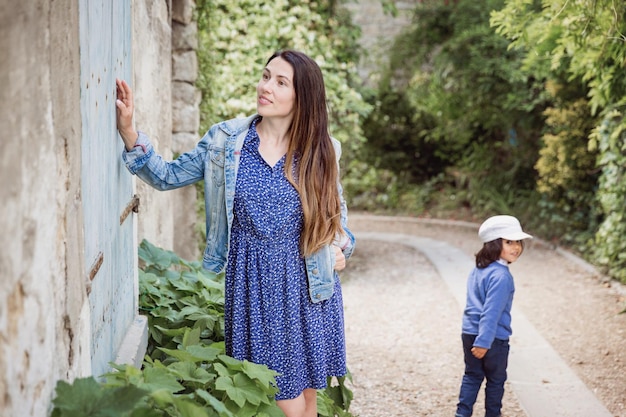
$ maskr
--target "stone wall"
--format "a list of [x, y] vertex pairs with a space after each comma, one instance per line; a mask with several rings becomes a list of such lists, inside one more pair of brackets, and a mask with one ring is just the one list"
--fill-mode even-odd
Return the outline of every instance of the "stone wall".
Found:
[[[133, 5], [133, 42], [133, 79], [129, 80], [133, 90], [135, 101], [135, 120], [136, 128], [146, 133], [151, 139], [156, 150], [166, 158], [172, 157], [171, 56], [171, 5], [164, 1], [135, 1]], [[174, 192], [159, 192], [137, 179], [136, 190], [141, 200], [137, 220], [139, 241], [146, 239], [155, 245], [173, 250], [173, 237], [174, 224], [172, 216]]]
[[[200, 92], [195, 88], [198, 70], [196, 53], [197, 45], [197, 26], [193, 19], [195, 4], [194, 0], [174, 0], [170, 2], [133, 2], [134, 27], [133, 38], [134, 78], [133, 83], [136, 104], [135, 121], [137, 128], [149, 135], [158, 152], [168, 159], [192, 149], [198, 140]], [[195, 231], [197, 221], [196, 210], [196, 192], [194, 186], [166, 192], [159, 192], [137, 180], [137, 191], [141, 199], [141, 204], [138, 219], [138, 240], [146, 239], [158, 246], [173, 250], [185, 259], [197, 259], [199, 255], [198, 237]]]
[[364, 54], [359, 65], [359, 73], [365, 85], [375, 87], [379, 78], [378, 70], [388, 62], [387, 53], [394, 39], [411, 21], [413, 8], [421, 1], [417, 0], [399, 0], [395, 2], [398, 12], [396, 17], [384, 13], [380, 0], [359, 0], [345, 4], [353, 16], [353, 22], [361, 27], [362, 33], [360, 40], [360, 44], [363, 49]]
[[[196, 52], [197, 46], [197, 26], [194, 17], [195, 2], [191, 0], [174, 0], [170, 2], [133, 2], [134, 28], [133, 32], [134, 90], [136, 103], [135, 122], [137, 128], [149, 135], [158, 152], [168, 159], [192, 149], [198, 141], [200, 92], [194, 87], [198, 72]], [[137, 191], [141, 199], [141, 204], [138, 219], [138, 240], [146, 239], [155, 245], [174, 251], [185, 259], [197, 259], [199, 255], [198, 238], [196, 231], [196, 192], [194, 187], [186, 187], [173, 191], [159, 192], [137, 180]]]
[[[198, 46], [197, 25], [193, 18], [194, 14], [195, 4], [194, 0], [174, 0], [172, 14], [172, 130], [173, 134], [172, 143], [173, 152], [180, 154], [193, 149], [198, 141], [198, 132], [200, 125], [200, 112], [199, 108], [201, 97], [200, 91], [196, 89], [195, 84], [198, 77], [198, 64], [196, 52]], [[200, 256], [199, 247], [199, 237], [196, 232], [198, 219], [196, 211], [196, 187], [186, 187], [176, 192], [179, 193], [173, 202], [174, 240], [174, 251], [185, 259], [196, 259]]]

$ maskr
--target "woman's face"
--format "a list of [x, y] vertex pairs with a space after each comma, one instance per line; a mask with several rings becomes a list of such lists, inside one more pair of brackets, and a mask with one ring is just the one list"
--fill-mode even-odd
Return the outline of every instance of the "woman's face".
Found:
[[295, 97], [295, 91], [293, 83], [293, 78], [294, 74], [292, 66], [286, 61], [280, 57], [276, 57], [267, 64], [257, 86], [257, 111], [261, 116], [269, 118], [274, 117], [283, 117], [292, 118], [294, 109]]

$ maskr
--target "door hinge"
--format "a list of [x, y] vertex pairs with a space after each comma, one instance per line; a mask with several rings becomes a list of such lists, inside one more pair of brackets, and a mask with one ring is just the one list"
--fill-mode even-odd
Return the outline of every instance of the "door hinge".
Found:
[[131, 212], [138, 213], [139, 210], [140, 200], [139, 196], [135, 194], [131, 199], [130, 201], [120, 216], [120, 226], [130, 214]]

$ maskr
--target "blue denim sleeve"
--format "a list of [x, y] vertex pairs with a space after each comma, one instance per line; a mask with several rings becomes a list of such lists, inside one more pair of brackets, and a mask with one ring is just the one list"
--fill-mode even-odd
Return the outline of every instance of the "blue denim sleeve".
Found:
[[179, 156], [175, 161], [167, 161], [155, 151], [149, 139], [143, 132], [139, 132], [139, 136], [133, 150], [123, 152], [123, 159], [128, 170], [156, 189], [163, 190], [168, 190], [177, 188], [197, 182], [204, 178], [205, 161], [207, 152], [208, 134], [199, 142], [195, 149]]
[[147, 136], [142, 132], [138, 132], [139, 135], [133, 149], [129, 151], [124, 150], [122, 157], [125, 164], [130, 173], [134, 175], [143, 167], [154, 152], [154, 150]]
[[[336, 243], [341, 249], [346, 259], [348, 259], [352, 254], [354, 250], [356, 242], [355, 238], [351, 231], [348, 228], [348, 211], [347, 204], [343, 195], [343, 188], [340, 181], [338, 181], [338, 190], [340, 198], [340, 206], [341, 224], [346, 236], [337, 236]], [[339, 171], [339, 161], [341, 154], [341, 143], [333, 138], [333, 144], [335, 149], [338, 168]]]

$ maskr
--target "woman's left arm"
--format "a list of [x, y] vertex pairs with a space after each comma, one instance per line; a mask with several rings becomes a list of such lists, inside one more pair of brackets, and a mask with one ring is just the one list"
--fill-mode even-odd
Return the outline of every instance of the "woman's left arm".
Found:
[[[343, 263], [345, 268], [345, 260], [351, 256], [354, 250], [355, 244], [355, 238], [348, 227], [348, 210], [346, 202], [343, 196], [343, 188], [338, 177], [338, 180], [337, 186], [340, 199], [340, 205], [341, 225], [344, 232], [335, 237], [334, 246], [337, 246], [343, 256]], [[338, 173], [339, 171], [339, 162], [341, 154], [341, 143], [332, 137], [332, 140], [336, 155]], [[336, 261], [340, 261], [337, 258]]]
[[340, 247], [333, 243], [332, 248], [334, 250], [335, 258], [334, 270], [339, 271], [343, 270], [346, 266], [346, 258]]

